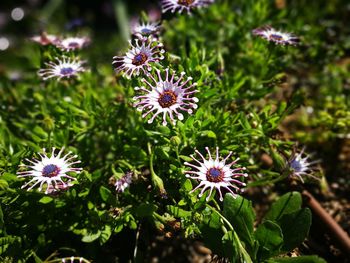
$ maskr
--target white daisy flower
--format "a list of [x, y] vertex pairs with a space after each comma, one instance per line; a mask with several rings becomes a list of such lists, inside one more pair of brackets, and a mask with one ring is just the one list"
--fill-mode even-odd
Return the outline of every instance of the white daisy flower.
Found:
[[72, 180], [76, 180], [76, 178], [68, 175], [69, 172], [80, 173], [82, 170], [82, 168], [75, 168], [71, 166], [75, 164], [82, 162], [80, 161], [73, 161], [73, 159], [77, 158], [77, 155], [71, 156], [71, 152], [69, 152], [61, 158], [61, 155], [64, 149], [63, 147], [56, 156], [55, 153], [56, 148], [52, 148], [51, 156], [49, 158], [47, 155], [45, 149], [43, 149], [43, 154], [38, 153], [42, 160], [40, 160], [33, 158], [33, 160], [26, 159], [30, 164], [26, 165], [24, 164], [20, 166], [25, 167], [29, 170], [17, 172], [18, 177], [33, 177], [31, 180], [21, 187], [22, 189], [28, 187], [26, 186], [32, 185], [26, 190], [32, 190], [35, 186], [39, 185], [39, 191], [42, 191], [44, 185], [46, 184], [45, 194], [54, 193], [53, 188], [59, 191], [67, 187]]
[[55, 45], [60, 42], [60, 38], [59, 37], [55, 35], [47, 34], [46, 32], [42, 32], [41, 35], [34, 36], [29, 39], [44, 46], [51, 44]]
[[63, 50], [68, 51], [81, 49], [87, 46], [90, 42], [90, 38], [86, 37], [69, 37], [62, 40], [56, 44], [57, 47]]
[[159, 22], [149, 22], [147, 23], [136, 23], [132, 25], [132, 34], [136, 36], [139, 39], [145, 41], [150, 37], [154, 37], [156, 38], [160, 30], [160, 27]]
[[86, 62], [78, 59], [74, 59], [63, 57], [62, 59], [56, 58], [57, 63], [52, 61], [44, 64], [48, 65], [47, 66], [47, 68], [38, 70], [38, 75], [45, 80], [46, 80], [54, 77], [59, 79], [64, 78], [69, 78], [78, 76], [79, 73], [85, 71], [85, 69], [82, 65]]
[[310, 155], [306, 155], [304, 151], [305, 151], [305, 147], [298, 153], [294, 150], [293, 154], [292, 154], [287, 163], [287, 167], [291, 170], [291, 175], [289, 176], [294, 176], [298, 177], [301, 181], [303, 183], [304, 183], [303, 176], [309, 176], [318, 179], [320, 178], [318, 178], [312, 175], [312, 174], [316, 169], [314, 165], [320, 162], [320, 160], [310, 161], [309, 162]]
[[214, 3], [215, 0], [162, 0], [161, 2], [162, 8], [162, 12], [164, 13], [168, 11], [169, 11], [173, 13], [177, 10], [180, 14], [181, 13], [185, 10], [189, 14], [191, 14], [191, 10], [197, 8], [205, 7], [213, 3]]
[[135, 87], [135, 90], [139, 90], [147, 93], [136, 97], [132, 98], [138, 102], [133, 105], [140, 111], [147, 110], [141, 117], [144, 118], [153, 112], [153, 116], [148, 121], [148, 123], [152, 123], [159, 114], [163, 114], [163, 126], [167, 125], [167, 114], [175, 125], [174, 113], [179, 120], [183, 120], [185, 116], [179, 111], [185, 111], [192, 115], [194, 109], [198, 108], [197, 107], [198, 98], [192, 96], [199, 90], [192, 90], [198, 83], [188, 84], [193, 79], [189, 76], [185, 81], [184, 77], [185, 73], [183, 71], [179, 78], [175, 80], [175, 72], [170, 78], [168, 67], [165, 71], [165, 78], [163, 81], [160, 71], [157, 69], [158, 81], [150, 74], [148, 75], [155, 84], [152, 84], [143, 78], [142, 81], [148, 85], [150, 89], [143, 87]]
[[132, 182], [133, 173], [131, 172], [127, 172], [123, 177], [116, 181], [117, 182], [113, 185], [116, 187], [116, 191], [120, 193], [120, 192], [124, 192], [124, 190], [128, 187], [129, 187]]
[[202, 158], [202, 161], [197, 160], [192, 154], [191, 157], [192, 159], [200, 165], [198, 166], [194, 165], [190, 163], [186, 162], [184, 164], [193, 168], [198, 171], [186, 171], [186, 177], [200, 181], [199, 185], [193, 189], [190, 193], [191, 193], [202, 187], [203, 187], [199, 195], [200, 198], [206, 190], [210, 189], [209, 194], [206, 199], [208, 201], [211, 195], [214, 188], [216, 188], [219, 193], [220, 197], [220, 201], [223, 201], [223, 197], [221, 192], [221, 188], [225, 188], [227, 190], [235, 197], [238, 195], [231, 190], [232, 187], [235, 192], [241, 191], [240, 188], [242, 186], [246, 186], [246, 184], [236, 179], [236, 178], [241, 177], [245, 177], [249, 176], [245, 173], [239, 172], [247, 168], [241, 167], [231, 169], [231, 166], [235, 164], [240, 159], [238, 158], [226, 165], [226, 162], [232, 154], [231, 151], [224, 159], [220, 160], [219, 155], [219, 147], [216, 148], [216, 157], [217, 158], [213, 159], [209, 150], [206, 146], [206, 151], [208, 152], [209, 158], [208, 160], [197, 150], [194, 151]]
[[125, 56], [114, 56], [112, 64], [117, 72], [124, 71], [124, 75], [130, 78], [135, 72], [137, 76], [140, 74], [140, 70], [146, 74], [146, 73], [152, 69], [150, 63], [158, 62], [164, 58], [163, 53], [165, 52], [163, 48], [163, 44], [152, 40], [150, 37], [147, 41], [141, 41], [138, 39], [136, 40], [134, 45], [129, 41], [131, 47]]
[[263, 27], [255, 29], [252, 32], [253, 34], [261, 37], [267, 40], [276, 44], [285, 45], [297, 45], [299, 42], [299, 38], [296, 36], [290, 33], [286, 33], [279, 31], [275, 29], [270, 26], [263, 26]]

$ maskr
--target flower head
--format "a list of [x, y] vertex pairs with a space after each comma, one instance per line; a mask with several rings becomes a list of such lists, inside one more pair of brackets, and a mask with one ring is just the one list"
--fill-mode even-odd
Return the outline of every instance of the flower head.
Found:
[[129, 78], [135, 73], [139, 75], [141, 69], [145, 73], [147, 73], [146, 68], [149, 72], [152, 68], [150, 63], [158, 62], [164, 58], [163, 53], [166, 52], [162, 48], [164, 44], [153, 41], [150, 37], [147, 41], [141, 41], [138, 39], [136, 40], [134, 45], [129, 41], [131, 47], [125, 56], [114, 56], [112, 64], [117, 72], [124, 71], [124, 75], [125, 75]]
[[192, 9], [198, 8], [205, 7], [213, 3], [216, 0], [163, 0], [161, 1], [162, 7], [162, 12], [164, 13], [170, 10], [173, 14], [176, 10], [180, 13], [182, 13], [185, 9], [189, 15], [190, 14]]
[[62, 59], [56, 58], [57, 63], [52, 61], [44, 64], [48, 65], [46, 66], [48, 67], [44, 69], [40, 69], [38, 72], [39, 76], [46, 80], [50, 78], [54, 78], [54, 77], [59, 79], [64, 78], [68, 78], [75, 77], [81, 72], [85, 71], [85, 68], [82, 66], [85, 62], [78, 59], [74, 59], [63, 57]]
[[287, 162], [287, 166], [291, 171], [291, 172], [290, 176], [294, 176], [298, 177], [304, 184], [303, 176], [310, 176], [314, 178], [319, 179], [318, 178], [312, 175], [312, 174], [316, 168], [315, 169], [314, 164], [316, 164], [320, 162], [320, 160], [310, 161], [312, 162], [309, 161], [310, 155], [306, 155], [304, 151], [305, 151], [305, 146], [298, 154], [295, 149], [293, 153]]
[[46, 187], [45, 194], [53, 193], [53, 192], [62, 190], [67, 188], [72, 180], [76, 180], [77, 179], [67, 174], [68, 172], [80, 173], [83, 168], [75, 168], [71, 166], [75, 164], [82, 162], [80, 161], [72, 161], [78, 156], [76, 155], [71, 156], [72, 151], [68, 153], [61, 158], [64, 148], [59, 151], [57, 155], [55, 155], [56, 148], [52, 148], [51, 156], [49, 158], [47, 155], [45, 149], [43, 149], [43, 154], [38, 153], [41, 158], [40, 160], [34, 158], [33, 160], [25, 159], [30, 163], [26, 165], [20, 165], [28, 169], [27, 171], [21, 171], [17, 172], [18, 177], [32, 177], [31, 180], [21, 187], [22, 189], [28, 187], [26, 186], [32, 185], [26, 190], [32, 190], [35, 186], [39, 185], [39, 191], [41, 191], [46, 183]]
[[191, 193], [202, 187], [203, 187], [199, 195], [200, 198], [206, 190], [210, 189], [209, 194], [206, 199], [208, 201], [211, 195], [214, 188], [216, 188], [220, 195], [220, 201], [223, 201], [223, 197], [221, 192], [221, 188], [225, 188], [227, 190], [235, 197], [238, 195], [231, 190], [232, 187], [235, 192], [240, 191], [240, 187], [247, 185], [235, 178], [241, 177], [245, 177], [249, 176], [245, 173], [240, 172], [246, 168], [242, 167], [238, 167], [231, 170], [231, 166], [235, 164], [239, 159], [239, 158], [227, 164], [226, 162], [232, 154], [232, 151], [224, 158], [220, 161], [219, 152], [219, 147], [216, 148], [216, 157], [217, 158], [213, 159], [209, 150], [206, 146], [206, 151], [208, 152], [209, 158], [208, 160], [197, 150], [194, 151], [202, 158], [202, 161], [197, 160], [192, 154], [191, 157], [199, 166], [197, 166], [187, 162], [185, 162], [185, 165], [190, 166], [198, 171], [186, 171], [186, 177], [200, 181], [199, 185], [192, 190]]
[[255, 29], [252, 31], [254, 35], [260, 36], [268, 41], [273, 42], [276, 44], [285, 45], [297, 45], [299, 42], [299, 38], [296, 36], [290, 33], [286, 33], [279, 31], [275, 29], [270, 26], [263, 26], [263, 27]]
[[61, 258], [61, 262], [64, 263], [89, 263], [91, 262], [87, 260], [82, 257], [76, 257], [72, 256], [72, 257]]
[[167, 114], [175, 125], [174, 113], [179, 120], [183, 120], [185, 116], [179, 111], [186, 111], [190, 114], [192, 114], [193, 110], [197, 108], [198, 99], [192, 95], [199, 91], [191, 89], [197, 85], [196, 83], [190, 84], [188, 83], [193, 79], [190, 77], [184, 79], [185, 72], [182, 72], [179, 78], [175, 80], [175, 72], [170, 78], [169, 73], [168, 67], [165, 71], [165, 77], [163, 80], [159, 70], [157, 70], [158, 80], [150, 74], [148, 75], [155, 84], [152, 84], [143, 78], [142, 80], [150, 89], [143, 87], [135, 87], [135, 90], [139, 90], [146, 93], [140, 96], [136, 96], [132, 99], [139, 101], [133, 105], [140, 111], [147, 110], [142, 116], [144, 118], [153, 112], [153, 116], [148, 121], [148, 123], [152, 123], [159, 114], [163, 114], [163, 125], [167, 125]]
[[159, 22], [152, 22], [154, 23], [149, 22], [147, 23], [136, 23], [132, 25], [132, 34], [136, 36], [139, 39], [145, 41], [147, 41], [149, 37], [157, 37], [158, 34], [160, 30]]
[[114, 186], [116, 187], [116, 191], [120, 193], [120, 192], [124, 192], [125, 189], [130, 186], [130, 185], [132, 181], [133, 174], [132, 172], [128, 172], [118, 180], [115, 182]]
[[55, 45], [60, 42], [60, 38], [58, 36], [54, 35], [47, 34], [46, 32], [42, 32], [41, 35], [34, 36], [29, 39], [44, 46], [51, 44]]
[[87, 46], [90, 42], [90, 38], [86, 37], [69, 37], [62, 40], [56, 44], [57, 47], [63, 50], [68, 51], [81, 49]]

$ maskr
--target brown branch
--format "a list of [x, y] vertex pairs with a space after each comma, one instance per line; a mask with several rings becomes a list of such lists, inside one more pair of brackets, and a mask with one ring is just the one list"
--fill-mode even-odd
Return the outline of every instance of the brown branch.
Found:
[[350, 254], [350, 239], [348, 235], [334, 219], [330, 215], [320, 204], [308, 191], [304, 190], [302, 194], [305, 204], [312, 210], [314, 216], [323, 223], [325, 229], [337, 245], [342, 249], [345, 254]]

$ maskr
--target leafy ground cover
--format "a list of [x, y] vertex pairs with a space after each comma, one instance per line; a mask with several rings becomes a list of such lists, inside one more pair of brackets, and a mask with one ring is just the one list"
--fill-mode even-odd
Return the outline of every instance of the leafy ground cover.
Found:
[[[325, 1], [241, 0], [193, 1], [163, 1], [163, 11], [171, 2], [179, 5], [179, 9], [162, 13], [162, 1], [51, 1], [7, 2], [0, 16], [0, 53], [0, 259], [4, 262], [211, 262], [346, 262], [348, 251], [333, 240], [300, 194], [306, 190], [311, 192], [341, 227], [349, 234], [350, 114], [349, 51], [350, 47], [349, 4], [344, 0]], [[151, 29], [135, 32], [134, 22], [160, 22]], [[148, 47], [153, 53], [144, 52]]]

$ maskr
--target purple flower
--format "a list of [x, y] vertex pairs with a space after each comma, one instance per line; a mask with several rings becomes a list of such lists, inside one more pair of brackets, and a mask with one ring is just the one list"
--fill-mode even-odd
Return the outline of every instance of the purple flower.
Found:
[[81, 72], [85, 71], [85, 69], [82, 65], [86, 62], [78, 59], [72, 59], [64, 57], [60, 59], [56, 58], [57, 63], [52, 61], [47, 63], [45, 63], [47, 67], [48, 68], [41, 69], [38, 71], [38, 75], [44, 79], [42, 80], [46, 80], [52, 78], [56, 78], [59, 80], [63, 78], [68, 78], [75, 77]]
[[133, 173], [132, 172], [128, 172], [118, 180], [115, 182], [114, 186], [116, 187], [116, 191], [120, 193], [125, 191], [125, 189], [129, 187], [132, 182]]
[[310, 161], [309, 162], [310, 155], [306, 155], [304, 151], [305, 151], [305, 147], [298, 153], [294, 150], [293, 154], [292, 154], [287, 163], [287, 167], [291, 170], [291, 172], [290, 176], [294, 177], [298, 177], [301, 181], [303, 183], [304, 183], [303, 176], [310, 176], [317, 179], [320, 179], [316, 177], [311, 174], [317, 169], [313, 165], [316, 164], [320, 162], [320, 160]]
[[283, 45], [297, 45], [299, 42], [299, 38], [296, 36], [290, 33], [285, 33], [281, 31], [279, 31], [275, 29], [270, 26], [263, 26], [252, 31], [253, 34], [259, 36], [268, 41], [273, 42], [276, 44]]
[[185, 9], [189, 15], [190, 14], [192, 9], [201, 8], [201, 7], [205, 7], [213, 3], [214, 3], [215, 0], [162, 0], [161, 2], [162, 8], [162, 12], [164, 13], [168, 11], [169, 11], [173, 13], [177, 10], [181, 14]]
[[144, 92], [144, 94], [132, 98], [138, 102], [133, 105], [140, 111], [147, 111], [141, 116], [144, 118], [153, 113], [153, 116], [148, 121], [148, 123], [152, 123], [157, 116], [161, 114], [163, 115], [163, 126], [167, 125], [167, 116], [168, 114], [174, 125], [175, 123], [174, 113], [179, 120], [183, 120], [184, 116], [181, 112], [185, 111], [192, 115], [194, 109], [198, 108], [197, 107], [198, 98], [192, 96], [199, 91], [193, 89], [197, 84], [195, 83], [189, 84], [192, 79], [191, 77], [184, 79], [185, 72], [182, 72], [179, 78], [175, 78], [175, 73], [170, 77], [168, 67], [165, 71], [165, 78], [163, 79], [159, 70], [157, 72], [158, 80], [150, 74], [148, 75], [153, 82], [153, 84], [144, 79], [141, 80], [150, 88], [140, 87], [135, 87], [135, 90]]
[[23, 167], [27, 168], [27, 171], [21, 171], [17, 172], [18, 177], [32, 177], [31, 180], [21, 187], [22, 189], [28, 187], [26, 186], [32, 185], [27, 189], [29, 190], [33, 189], [35, 186], [39, 185], [39, 191], [42, 191], [44, 185], [46, 184], [45, 194], [54, 193], [56, 189], [58, 191], [63, 189], [67, 189], [67, 187], [71, 186], [70, 182], [77, 179], [67, 174], [71, 172], [78, 173], [82, 172], [82, 168], [76, 168], [71, 166], [75, 164], [82, 162], [80, 161], [73, 161], [78, 155], [71, 156], [72, 151], [68, 153], [61, 158], [64, 148], [59, 151], [57, 155], [55, 155], [56, 148], [52, 148], [51, 156], [49, 158], [47, 155], [45, 149], [43, 149], [43, 154], [38, 155], [42, 158], [40, 160], [33, 158], [33, 160], [25, 159], [30, 163], [21, 165]]
[[145, 74], [152, 69], [150, 63], [158, 62], [164, 58], [163, 53], [165, 52], [163, 48], [163, 44], [153, 40], [150, 38], [146, 41], [140, 41], [139, 39], [135, 40], [135, 46], [129, 41], [130, 45], [130, 49], [125, 56], [114, 56], [112, 64], [116, 72], [124, 71], [124, 75], [130, 78], [135, 72], [138, 76], [142, 70]]
[[[213, 159], [209, 150], [206, 146], [206, 151], [208, 152], [209, 158], [208, 160], [197, 150], [194, 151], [200, 156], [202, 160], [197, 160], [192, 154], [191, 157], [198, 165], [198, 166], [185, 162], [185, 165], [189, 166], [195, 169], [197, 171], [186, 171], [186, 177], [197, 180], [200, 182], [198, 186], [193, 189], [190, 193], [191, 193], [202, 187], [199, 197], [201, 197], [208, 188], [210, 190], [209, 194], [206, 199], [208, 201], [211, 195], [214, 188], [219, 192], [220, 197], [220, 201], [223, 201], [223, 197], [221, 192], [221, 188], [225, 188], [227, 190], [235, 197], [237, 196], [236, 192], [240, 191], [240, 186], [246, 186], [246, 184], [236, 179], [236, 178], [241, 177], [245, 177], [249, 176], [245, 173], [241, 173], [241, 171], [247, 169], [244, 167], [239, 167], [232, 169], [231, 168], [232, 165], [236, 164], [239, 158], [227, 164], [226, 163], [232, 154], [232, 151], [224, 158], [220, 160], [219, 153], [219, 147], [216, 148], [216, 157], [217, 158]], [[233, 192], [231, 188], [235, 189]]]

